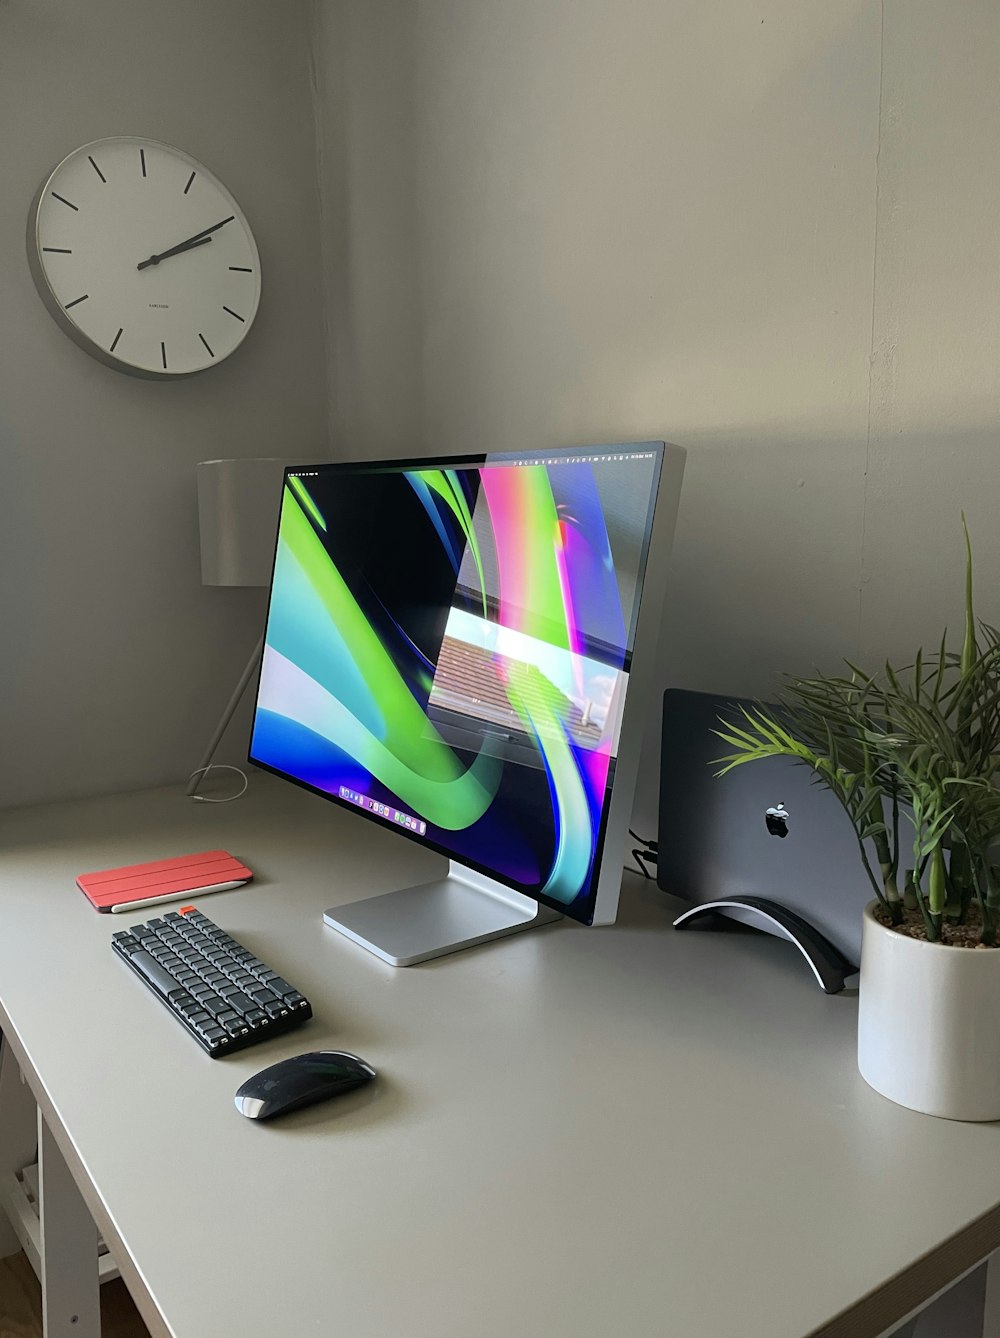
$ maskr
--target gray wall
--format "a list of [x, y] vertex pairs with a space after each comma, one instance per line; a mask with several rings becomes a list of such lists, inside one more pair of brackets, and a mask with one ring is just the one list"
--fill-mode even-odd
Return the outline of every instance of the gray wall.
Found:
[[331, 437], [339, 455], [356, 459], [390, 457], [402, 448], [419, 450], [423, 437], [423, 371], [419, 354], [423, 317], [420, 302], [421, 239], [418, 233], [415, 196], [418, 169], [415, 140], [415, 37], [418, 7], [407, 0], [376, 0], [372, 5], [315, 0], [313, 44], [315, 65], [317, 142], [328, 347]]
[[[700, 689], [768, 694], [778, 672], [836, 667], [841, 657], [907, 656], [960, 620], [962, 558], [959, 510], [967, 509], [978, 556], [980, 612], [1000, 619], [997, 449], [1000, 285], [995, 242], [1000, 183], [991, 168], [1000, 131], [1000, 8], [988, 0], [953, 7], [940, 0], [765, 0], [757, 5], [647, 0], [345, 0], [317, 7], [323, 207], [341, 301], [332, 356], [331, 430], [341, 452], [567, 444], [666, 436], [690, 451], [678, 529], [661, 681]], [[636, 816], [642, 830], [654, 829], [656, 756], [645, 757]]]
[[[322, 454], [327, 413], [314, 126], [310, 78], [310, 8], [303, 0], [279, 4], [261, 0], [87, 0], [10, 0], [0, 7], [0, 124], [4, 127], [3, 188], [0, 192], [0, 627], [0, 807], [178, 779], [193, 767], [257, 637], [264, 607], [262, 591], [209, 589], [200, 585], [195, 462], [221, 456]], [[231, 360], [199, 377], [167, 384], [134, 379], [95, 362], [60, 332], [36, 294], [25, 260], [25, 227], [31, 197], [50, 169], [69, 151], [88, 140], [123, 132], [172, 142], [201, 159], [234, 192], [254, 228], [262, 258], [263, 296], [256, 326]], [[228, 753], [237, 755], [244, 741], [234, 729]]]

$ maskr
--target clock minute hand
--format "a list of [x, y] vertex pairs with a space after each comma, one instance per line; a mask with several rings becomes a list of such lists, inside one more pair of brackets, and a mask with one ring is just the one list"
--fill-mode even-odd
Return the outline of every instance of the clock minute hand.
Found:
[[158, 265], [160, 261], [185, 251], [212, 239], [210, 235], [229, 222], [233, 220], [235, 216], [230, 216], [193, 235], [184, 241], [162, 253], [152, 255], [146, 260], [137, 264], [137, 270], [141, 271], [148, 267]]

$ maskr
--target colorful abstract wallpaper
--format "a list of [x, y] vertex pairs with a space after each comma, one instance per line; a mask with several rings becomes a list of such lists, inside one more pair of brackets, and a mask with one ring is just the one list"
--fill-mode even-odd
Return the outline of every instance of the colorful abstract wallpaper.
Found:
[[250, 760], [346, 805], [585, 922], [592, 918], [595, 880], [629, 674], [636, 612], [660, 460], [656, 446], [598, 447], [586, 452], [487, 457], [476, 462], [307, 467], [286, 476]]

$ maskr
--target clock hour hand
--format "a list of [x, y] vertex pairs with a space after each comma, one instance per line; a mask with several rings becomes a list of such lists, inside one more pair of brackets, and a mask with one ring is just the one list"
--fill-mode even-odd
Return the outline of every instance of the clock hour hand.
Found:
[[229, 222], [236, 216], [230, 216], [193, 235], [184, 241], [162, 253], [152, 255], [147, 259], [137, 265], [137, 270], [141, 271], [148, 267], [158, 265], [160, 261], [212, 240], [210, 235]]
[[163, 253], [155, 255], [140, 263], [136, 268], [140, 271], [150, 266], [158, 265], [162, 260], [200, 246], [212, 241], [212, 237], [208, 236], [189, 240], [174, 247]]

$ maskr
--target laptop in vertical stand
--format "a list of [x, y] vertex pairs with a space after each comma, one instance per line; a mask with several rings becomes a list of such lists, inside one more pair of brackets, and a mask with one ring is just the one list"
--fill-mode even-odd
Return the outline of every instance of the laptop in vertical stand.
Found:
[[[657, 874], [658, 885], [665, 891], [696, 904], [732, 896], [750, 896], [774, 900], [811, 923], [853, 962], [860, 961], [862, 910], [873, 894], [861, 862], [854, 831], [836, 796], [814, 782], [810, 769], [787, 758], [769, 758], [744, 764], [719, 778], [716, 760], [733, 750], [713, 733], [722, 719], [737, 720], [740, 705], [753, 706], [753, 702], [669, 688], [664, 694]], [[766, 811], [782, 805], [788, 818], [770, 827], [785, 828], [787, 836], [771, 834]], [[736, 911], [726, 913], [762, 929], [762, 921]]]

